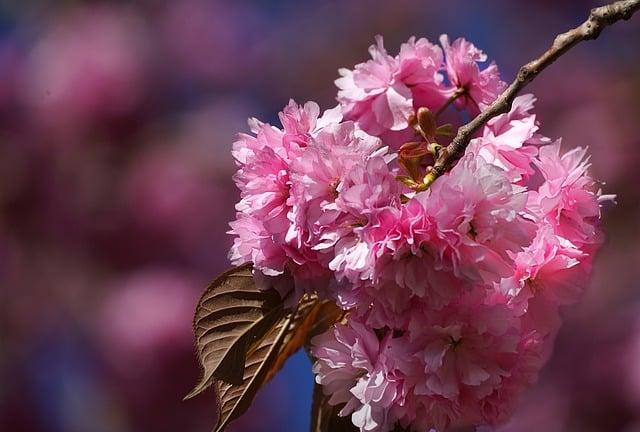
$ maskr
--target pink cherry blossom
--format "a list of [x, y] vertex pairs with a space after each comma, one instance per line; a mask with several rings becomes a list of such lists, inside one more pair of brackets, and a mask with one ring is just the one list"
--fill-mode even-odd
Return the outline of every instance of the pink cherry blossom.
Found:
[[[343, 267], [336, 268], [336, 277], [347, 277], [354, 285], [346, 285], [351, 292], [341, 292], [341, 298], [348, 304], [369, 304], [368, 309], [362, 309], [367, 323], [377, 327], [391, 326], [395, 328], [404, 328], [410, 318], [413, 308], [426, 303], [431, 308], [440, 309], [470, 287], [471, 283], [467, 280], [458, 278], [451, 272], [439, 268], [436, 258], [427, 244], [435, 238], [435, 227], [422, 203], [414, 198], [400, 208], [389, 207], [381, 209], [374, 214], [367, 225], [359, 231], [361, 241], [351, 248], [362, 254], [361, 260], [354, 261], [346, 259]], [[340, 258], [338, 254], [334, 264]]]
[[542, 343], [534, 334], [522, 331], [519, 317], [504, 305], [483, 305], [475, 295], [471, 295], [440, 311], [431, 313], [425, 320], [414, 321], [409, 328], [412, 346], [417, 348], [414, 355], [420, 360], [425, 377], [419, 380], [414, 389], [418, 404], [424, 406], [426, 411], [436, 414], [422, 417], [418, 423], [422, 427], [444, 430], [451, 425], [494, 424], [510, 411], [518, 395], [535, 378], [538, 368]]
[[452, 427], [494, 426], [507, 420], [521, 393], [534, 382], [549, 357], [560, 326], [560, 307], [577, 301], [587, 286], [595, 254], [602, 243], [600, 206], [612, 196], [602, 194], [587, 172], [589, 164], [581, 147], [561, 155], [559, 140], [553, 144], [542, 133], [534, 111], [534, 95], [516, 97], [509, 112], [491, 119], [452, 168], [431, 183], [425, 180], [438, 148], [432, 144], [442, 136], [437, 113], [432, 126], [424, 117], [408, 123], [415, 110], [423, 106], [433, 110], [446, 105], [447, 98], [457, 97], [455, 104], [473, 115], [490, 103], [504, 87], [494, 63], [481, 70], [486, 54], [462, 38], [450, 43], [446, 34], [440, 39], [445, 53], [427, 40], [411, 38], [394, 58], [385, 51], [380, 36], [370, 50], [372, 59], [340, 74], [338, 99], [341, 104], [320, 117], [320, 108], [312, 102], [301, 106], [291, 101], [280, 114], [281, 129], [252, 119], [250, 135], [241, 135], [232, 152], [239, 168], [234, 178], [240, 191], [236, 220], [231, 223], [234, 244], [229, 254], [234, 264], [253, 263], [258, 287], [278, 290], [286, 307], [293, 307], [304, 291], [335, 302], [346, 311], [344, 320], [313, 339], [314, 372], [329, 401], [362, 432], [385, 432], [397, 429], [445, 431]]
[[395, 180], [383, 158], [377, 157], [369, 160], [365, 166], [358, 167], [350, 172], [346, 178], [345, 187], [340, 193], [337, 202], [340, 208], [352, 216], [351, 230], [353, 234], [348, 236], [343, 236], [335, 245], [333, 258], [329, 264], [330, 269], [334, 271], [338, 280], [345, 278], [353, 282], [369, 278], [372, 273], [375, 259], [375, 253], [372, 249], [373, 243], [370, 237], [373, 228], [377, 222], [380, 214], [400, 207], [400, 197], [402, 190], [400, 183]]
[[367, 214], [375, 208], [399, 201], [400, 197], [400, 184], [395, 181], [383, 156], [386, 151], [377, 138], [372, 137], [357, 129], [351, 121], [325, 128], [309, 141], [309, 145], [291, 165], [292, 181], [289, 217], [292, 221], [286, 237], [287, 242], [294, 247], [297, 256], [291, 256], [297, 264], [304, 265], [310, 262], [316, 262], [326, 267], [331, 259], [334, 246], [345, 236], [353, 236], [353, 226], [366, 224]]
[[239, 167], [234, 179], [240, 191], [241, 199], [236, 205], [237, 219], [231, 223], [231, 234], [237, 235], [230, 253], [231, 261], [237, 265], [247, 262], [252, 262], [256, 269], [268, 276], [282, 275], [286, 269], [302, 280], [297, 286], [314, 286], [313, 281], [323, 274], [322, 269], [315, 267], [301, 267], [295, 260], [299, 255], [296, 249], [288, 246], [287, 237], [291, 224], [289, 215], [292, 210], [291, 195], [291, 161], [299, 157], [308, 143], [322, 128], [340, 121], [341, 117], [338, 109], [326, 111], [324, 116], [319, 118], [319, 107], [311, 101], [301, 107], [291, 100], [280, 115], [283, 130], [253, 119], [249, 123], [253, 135], [241, 134], [235, 144], [232, 153]]
[[443, 85], [443, 76], [441, 72], [443, 65], [443, 53], [441, 48], [424, 38], [417, 39], [412, 36], [407, 42], [402, 44], [397, 58], [400, 66], [399, 79], [412, 90], [413, 108], [426, 107], [434, 110], [442, 105], [446, 99], [446, 92]]
[[343, 405], [340, 415], [352, 414], [353, 423], [362, 431], [390, 431], [396, 422], [403, 425], [412, 425], [415, 430], [435, 429], [444, 432], [450, 425], [494, 424], [504, 419], [525, 387], [535, 380], [542, 361], [543, 339], [534, 332], [521, 330], [520, 317], [504, 305], [483, 305], [479, 296], [470, 295], [463, 301], [438, 311], [414, 319], [406, 330], [374, 332], [356, 318], [351, 318], [348, 325], [338, 325], [332, 330], [314, 339], [312, 353], [318, 360], [314, 366], [317, 381], [331, 397], [329, 403], [333, 405]]
[[418, 194], [417, 198], [423, 202], [436, 227], [437, 236], [433, 242], [434, 253], [438, 256], [441, 268], [450, 269], [458, 276], [485, 283], [495, 282], [513, 273], [512, 262], [509, 252], [516, 252], [529, 244], [535, 233], [535, 225], [524, 216], [527, 197], [525, 189], [511, 183], [503, 171], [489, 164], [469, 153], [446, 175], [437, 180], [425, 194]]
[[337, 239], [323, 233], [333, 225], [336, 229], [340, 226], [339, 218], [343, 215], [335, 203], [344, 183], [344, 177], [356, 166], [363, 163], [378, 143], [374, 141], [372, 146], [362, 143], [354, 134], [355, 130], [353, 123], [344, 123], [334, 129], [321, 132], [292, 164], [291, 206], [293, 223], [288, 236], [290, 241], [295, 241], [298, 250], [304, 245], [310, 249], [328, 247], [333, 245]]
[[574, 245], [567, 240], [554, 234], [552, 226], [544, 225], [539, 230], [531, 245], [518, 254], [515, 259], [516, 272], [514, 285], [510, 286], [511, 282], [502, 283], [511, 291], [510, 295], [517, 295], [527, 297], [542, 296], [552, 303], [560, 305], [573, 303], [578, 300], [587, 283], [591, 268], [591, 258], [588, 253]]
[[288, 260], [282, 245], [276, 242], [264, 226], [260, 220], [255, 217], [240, 214], [236, 220], [230, 223], [231, 229], [230, 233], [235, 234], [234, 242], [229, 254], [230, 259], [234, 265], [238, 265], [248, 262], [250, 262], [263, 273], [267, 275], [275, 276], [283, 273]]
[[446, 90], [443, 85], [443, 78], [440, 71], [442, 64], [442, 50], [425, 39], [412, 38], [402, 46], [399, 55], [395, 57], [388, 54], [383, 45], [382, 36], [376, 36], [376, 44], [368, 48], [372, 60], [356, 65], [354, 70], [343, 68], [339, 70], [341, 77], [335, 82], [339, 89], [338, 96], [345, 118], [351, 120], [356, 120], [361, 128], [372, 135], [380, 135], [389, 131], [401, 131], [407, 129], [409, 118], [418, 107], [427, 106], [435, 110], [446, 100]]
[[313, 347], [312, 354], [319, 359], [313, 367], [317, 383], [321, 384], [326, 395], [330, 395], [329, 401], [331, 405], [345, 404], [339, 414], [343, 416], [351, 415], [353, 423], [360, 431], [376, 431], [385, 432], [393, 430], [398, 419], [398, 414], [403, 412], [408, 390], [406, 381], [404, 361], [406, 357], [408, 345], [389, 332], [380, 339], [376, 333], [354, 319], [347, 325], [338, 325], [328, 332], [312, 340]]
[[481, 70], [478, 64], [487, 61], [487, 55], [463, 38], [459, 38], [450, 43], [447, 34], [439, 36], [445, 54], [447, 74], [450, 82], [453, 86], [452, 93], [460, 91], [463, 95], [456, 100], [456, 107], [469, 109], [472, 114], [476, 114], [490, 104], [505, 89], [506, 85], [500, 78], [497, 66], [492, 61], [486, 69]]
[[587, 173], [589, 162], [586, 156], [586, 149], [578, 147], [560, 156], [560, 140], [555, 143], [541, 148], [539, 157], [535, 162], [545, 180], [538, 190], [531, 192], [529, 206], [535, 213], [553, 226], [556, 233], [575, 244], [596, 243], [601, 242], [601, 235], [598, 225], [601, 198], [596, 183]]
[[474, 140], [470, 143], [469, 150], [489, 163], [503, 169], [511, 181], [519, 184], [534, 174], [533, 161], [538, 152], [538, 145], [547, 144], [549, 140], [537, 133], [539, 128], [535, 114], [529, 113], [533, 108], [536, 99], [532, 94], [516, 97], [509, 113], [500, 115], [490, 120], [484, 130], [482, 137]]
[[397, 60], [386, 52], [381, 36], [376, 36], [376, 44], [368, 48], [372, 59], [364, 63], [356, 65], [354, 71], [344, 68], [339, 70], [341, 77], [335, 82], [339, 89], [338, 100], [342, 105], [345, 118], [357, 120], [363, 129], [372, 134], [376, 135], [388, 130], [404, 130], [408, 125], [407, 121], [412, 111], [413, 104], [411, 90], [401, 81], [396, 79], [399, 69]]

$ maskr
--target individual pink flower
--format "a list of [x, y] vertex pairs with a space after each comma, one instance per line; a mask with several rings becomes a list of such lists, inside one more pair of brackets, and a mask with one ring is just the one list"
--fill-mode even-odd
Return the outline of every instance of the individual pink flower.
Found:
[[[291, 164], [291, 194], [288, 204], [290, 208], [288, 215], [290, 223], [285, 239], [287, 244], [287, 253], [297, 268], [296, 273], [304, 272], [316, 275], [329, 272], [329, 262], [334, 258], [334, 246], [345, 237], [352, 237], [356, 226], [366, 224], [367, 212], [378, 206], [387, 205], [400, 199], [400, 185], [391, 174], [383, 155], [387, 149], [381, 148], [379, 140], [357, 129], [352, 121], [326, 127], [310, 140], [308, 145]], [[359, 190], [362, 186], [366, 189], [367, 181], [377, 191], [369, 190], [362, 206], [352, 205], [351, 200], [359, 201], [348, 191], [352, 189]], [[364, 170], [367, 174], [358, 178], [353, 177]], [[309, 278], [310, 285], [314, 278]], [[385, 175], [389, 178], [383, 181]]]
[[346, 174], [343, 187], [340, 188], [338, 197], [336, 201], [339, 208], [343, 211], [356, 215], [368, 217], [379, 209], [387, 207], [398, 207], [400, 203], [400, 194], [407, 191], [396, 179], [394, 171], [389, 167], [389, 157], [384, 153], [379, 152], [367, 160], [365, 164], [361, 164], [356, 166]]
[[391, 172], [387, 163], [382, 157], [375, 157], [367, 161], [366, 165], [357, 167], [350, 171], [345, 178], [345, 188], [341, 190], [336, 202], [340, 209], [350, 215], [351, 221], [348, 225], [352, 234], [341, 237], [334, 247], [334, 255], [328, 266], [334, 272], [339, 281], [345, 278], [352, 282], [369, 279], [374, 269], [375, 255], [372, 249], [372, 241], [369, 237], [371, 227], [376, 224], [380, 214], [388, 210], [400, 208], [400, 196], [403, 190], [400, 184]]
[[530, 197], [528, 207], [536, 214], [552, 225], [556, 234], [565, 238], [576, 245], [599, 243], [601, 239], [601, 235], [598, 225], [600, 214], [600, 202], [607, 199], [611, 199], [611, 196], [602, 196], [596, 188], [596, 182], [587, 174], [587, 170], [590, 165], [586, 153], [586, 149], [578, 147], [560, 156], [560, 140], [551, 145], [544, 146], [540, 149], [539, 156], [535, 163], [545, 180], [538, 190], [530, 192]]
[[415, 197], [422, 202], [435, 225], [436, 236], [430, 245], [433, 254], [437, 256], [440, 267], [452, 270], [456, 276], [483, 283], [492, 283], [513, 274], [513, 263], [509, 252], [516, 252], [529, 245], [535, 233], [535, 225], [525, 217], [525, 208], [527, 197], [524, 188], [512, 184], [502, 170], [469, 153], [459, 161], [449, 174], [438, 179], [427, 192], [419, 194]]
[[385, 432], [393, 430], [398, 419], [396, 411], [401, 412], [406, 403], [407, 391], [403, 369], [404, 358], [406, 358], [408, 345], [406, 341], [395, 338], [392, 332], [388, 332], [380, 338], [375, 332], [352, 318], [347, 325], [338, 324], [331, 330], [313, 339], [312, 354], [318, 359], [313, 367], [317, 382], [323, 386], [323, 392], [330, 397], [328, 402], [332, 405], [345, 404], [339, 413], [340, 417], [350, 415], [354, 425], [361, 431], [374, 432]]
[[462, 109], [467, 109], [473, 114], [477, 114], [494, 101], [507, 85], [501, 80], [497, 66], [492, 61], [486, 69], [481, 70], [478, 64], [487, 61], [487, 55], [463, 38], [459, 38], [450, 43], [446, 34], [440, 36], [440, 42], [445, 53], [446, 69], [450, 83], [454, 87], [451, 92], [452, 96], [456, 92], [460, 92], [461, 96], [456, 101], [456, 106]]
[[419, 106], [427, 106], [434, 110], [446, 99], [442, 76], [439, 71], [442, 64], [442, 53], [440, 48], [423, 39], [411, 38], [407, 43], [403, 44], [399, 55], [395, 57], [389, 55], [383, 45], [382, 36], [376, 36], [376, 44], [368, 48], [372, 59], [366, 62], [356, 65], [354, 71], [343, 68], [339, 70], [341, 77], [335, 81], [339, 89], [338, 96], [345, 118], [357, 121], [360, 127], [370, 134], [379, 136], [388, 131], [401, 131], [407, 129], [409, 118]]
[[283, 127], [284, 134], [283, 141], [284, 145], [290, 148], [295, 146], [302, 147], [306, 146], [310, 138], [329, 125], [336, 125], [342, 121], [342, 114], [340, 106], [327, 110], [320, 117], [320, 110], [318, 105], [314, 102], [308, 102], [301, 106], [290, 100], [288, 104], [279, 114], [279, 118]]
[[540, 365], [542, 341], [533, 334], [522, 332], [519, 317], [505, 305], [484, 305], [474, 296], [468, 296], [460, 302], [437, 312], [431, 312], [424, 320], [415, 320], [409, 328], [412, 346], [417, 347], [415, 355], [422, 362], [424, 377], [415, 384], [414, 392], [417, 397], [417, 404], [423, 406], [426, 414], [415, 423], [422, 428], [432, 427], [439, 431], [445, 431], [451, 425], [467, 425], [494, 424], [509, 414], [518, 395], [534, 380]]
[[[311, 139], [325, 126], [340, 120], [339, 110], [330, 110], [320, 119], [318, 105], [310, 101], [301, 107], [291, 101], [280, 114], [283, 130], [253, 119], [249, 123], [253, 135], [241, 134], [233, 149], [232, 153], [239, 167], [234, 179], [240, 191], [241, 200], [236, 204], [237, 218], [232, 224], [230, 233], [236, 235], [230, 254], [233, 263], [237, 265], [247, 262], [252, 262], [256, 269], [268, 276], [278, 276], [289, 270], [295, 279], [300, 278], [309, 283], [310, 290], [313, 285], [310, 281], [319, 281], [322, 269], [298, 266], [292, 259], [298, 257], [296, 250], [288, 246], [286, 237], [291, 225], [289, 214], [292, 210], [290, 199], [291, 182], [290, 177], [291, 161], [298, 158]], [[300, 282], [297, 286], [307, 284]]]
[[536, 99], [532, 94], [516, 97], [509, 113], [500, 115], [490, 120], [484, 129], [483, 136], [472, 141], [467, 150], [482, 158], [489, 163], [503, 169], [511, 181], [520, 184], [534, 174], [533, 161], [538, 152], [537, 145], [549, 143], [548, 139], [537, 133], [539, 128], [535, 115], [530, 113]]
[[[361, 280], [369, 280], [376, 282], [380, 272], [379, 267], [376, 263], [378, 258], [383, 257], [386, 253], [388, 257], [417, 254], [422, 255], [421, 245], [432, 237], [433, 233], [432, 223], [421, 203], [414, 199], [402, 206], [388, 206], [373, 213], [368, 220], [368, 224], [357, 231], [360, 235], [354, 244], [345, 244], [336, 254], [332, 267], [337, 274], [338, 279], [344, 277], [353, 282]], [[363, 256], [355, 260], [350, 259], [356, 248], [358, 251], [355, 256]]]
[[[289, 209], [287, 202], [289, 195], [289, 168], [288, 155], [278, 155], [276, 146], [281, 145], [281, 134], [267, 125], [261, 125], [259, 136], [265, 137], [272, 133], [276, 141], [272, 145], [266, 145], [261, 148], [255, 148], [249, 158], [240, 159], [238, 150], [233, 152], [237, 160], [241, 160], [242, 166], [233, 178], [241, 191], [241, 200], [236, 206], [236, 210], [240, 213], [253, 216], [262, 222], [266, 229], [275, 236], [283, 236], [288, 228], [289, 223], [287, 215]], [[236, 148], [241, 147], [241, 151], [246, 150], [252, 143], [248, 143], [253, 137], [244, 137], [234, 145]], [[287, 153], [285, 149], [280, 149], [283, 153]]]
[[307, 148], [293, 161], [291, 167], [293, 182], [292, 186], [293, 202], [309, 202], [317, 200], [324, 202], [333, 202], [344, 188], [345, 179], [354, 168], [365, 164], [369, 158], [385, 154], [386, 150], [382, 146], [380, 140], [360, 131], [353, 122], [334, 124], [321, 130], [308, 144]]
[[536, 296], [543, 296], [548, 301], [559, 306], [576, 302], [586, 287], [591, 268], [591, 257], [567, 240], [554, 234], [552, 226], [544, 225], [539, 230], [532, 244], [516, 255], [515, 261], [516, 271], [513, 281], [503, 281], [503, 287], [508, 289], [510, 295], [528, 298]]
[[231, 232], [235, 237], [233, 245], [229, 254], [229, 258], [234, 265], [238, 265], [249, 262], [253, 263], [256, 268], [266, 275], [275, 276], [282, 274], [288, 261], [288, 258], [283, 248], [282, 244], [277, 242], [258, 218], [252, 216], [240, 214], [235, 221], [230, 222]]
[[[341, 292], [341, 298], [347, 306], [355, 307], [356, 312], [364, 316], [367, 324], [376, 327], [404, 328], [410, 319], [412, 311], [417, 306], [428, 305], [429, 308], [440, 309], [469, 288], [472, 284], [467, 280], [456, 277], [452, 272], [438, 268], [436, 257], [429, 249], [429, 243], [435, 236], [435, 227], [423, 204], [416, 199], [412, 199], [400, 208], [388, 207], [380, 210], [374, 214], [368, 225], [360, 230], [363, 258], [355, 263], [346, 259], [344, 267], [335, 269], [337, 278], [345, 277], [353, 283], [345, 287], [353, 292]], [[358, 305], [369, 305], [359, 309]]]
[[364, 63], [358, 64], [353, 71], [344, 68], [339, 70], [341, 77], [335, 82], [339, 89], [338, 100], [342, 105], [345, 118], [357, 120], [362, 128], [369, 133], [378, 135], [388, 130], [403, 130], [409, 125], [407, 121], [413, 110], [413, 104], [411, 90], [403, 83], [395, 78], [399, 69], [396, 59], [389, 55], [384, 48], [381, 36], [376, 36], [376, 45], [372, 45], [369, 50], [372, 59]]
[[543, 334], [535, 330], [525, 330], [527, 326], [523, 325], [517, 349], [517, 360], [507, 376], [503, 376], [501, 383], [492, 393], [483, 399], [480, 405], [481, 413], [484, 422], [493, 425], [505, 422], [511, 415], [520, 397], [526, 389], [537, 381], [540, 370], [549, 357], [544, 352], [549, 352], [554, 338], [545, 338]]
[[414, 110], [420, 107], [426, 107], [433, 110], [440, 107], [446, 101], [446, 91], [443, 84], [444, 80], [441, 72], [443, 65], [443, 53], [441, 48], [424, 38], [417, 39], [412, 36], [407, 42], [402, 44], [397, 57], [400, 67], [399, 79], [409, 87], [412, 93]]

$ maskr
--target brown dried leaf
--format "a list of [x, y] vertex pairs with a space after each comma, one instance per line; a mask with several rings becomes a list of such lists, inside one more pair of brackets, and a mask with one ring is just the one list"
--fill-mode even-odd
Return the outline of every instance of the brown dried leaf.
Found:
[[347, 312], [340, 308], [333, 301], [325, 300], [319, 306], [320, 310], [318, 312], [317, 317], [309, 331], [308, 340], [326, 331], [337, 322], [342, 322]]
[[258, 390], [264, 384], [279, 371], [289, 357], [300, 348], [309, 342], [310, 337], [324, 330], [342, 316], [343, 312], [332, 302], [318, 300], [316, 296], [305, 295], [300, 301], [294, 310], [285, 315], [264, 337], [247, 352], [243, 381], [242, 385], [235, 385], [220, 380], [215, 382], [218, 399], [218, 420], [215, 431], [220, 432], [233, 420], [241, 415], [248, 409]]
[[290, 321], [281, 346], [276, 356], [273, 364], [266, 373], [265, 382], [271, 379], [282, 367], [288, 358], [296, 352], [304, 344], [307, 339], [307, 335], [315, 320], [319, 311], [320, 301], [315, 297], [305, 295], [300, 301]]
[[221, 275], [210, 284], [199, 301], [194, 318], [194, 329], [198, 354], [203, 370], [203, 378], [185, 399], [191, 398], [204, 390], [214, 382], [216, 378], [234, 384], [242, 384], [244, 380], [245, 354], [267, 334], [285, 315], [281, 300], [276, 291], [260, 291], [255, 285], [252, 275], [252, 265], [246, 264], [229, 270]]
[[251, 265], [244, 265], [225, 272], [209, 285], [199, 302], [194, 320], [194, 328], [199, 358], [204, 370], [202, 380], [186, 398], [192, 397], [213, 384], [218, 397], [218, 419], [215, 430], [223, 431], [229, 423], [247, 410], [260, 387], [279, 371], [289, 357], [304, 345], [308, 345], [310, 338], [324, 331], [343, 316], [343, 312], [332, 302], [318, 300], [316, 296], [305, 295], [293, 310], [285, 310], [278, 294], [274, 291], [262, 291], [257, 289], [253, 281]]
[[230, 422], [238, 417], [248, 409], [258, 390], [266, 382], [270, 371], [274, 368], [279, 354], [283, 348], [286, 337], [296, 317], [300, 317], [298, 307], [281, 320], [256, 344], [246, 353], [246, 361], [242, 384], [236, 385], [219, 380], [215, 382], [218, 401], [218, 419], [214, 431], [221, 432]]
[[268, 372], [266, 378], [267, 381], [280, 370], [288, 358], [304, 346], [308, 344], [311, 338], [323, 332], [334, 323], [342, 316], [343, 312], [333, 301], [327, 300], [319, 300], [314, 296], [305, 296], [301, 300], [297, 310], [296, 315], [292, 320], [284, 340], [283, 345], [278, 354], [275, 362], [273, 366]]

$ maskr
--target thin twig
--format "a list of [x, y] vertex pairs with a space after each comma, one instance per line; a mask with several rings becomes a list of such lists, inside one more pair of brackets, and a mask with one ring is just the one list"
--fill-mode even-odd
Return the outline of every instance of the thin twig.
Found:
[[457, 134], [449, 145], [442, 149], [432, 169], [425, 180], [429, 184], [449, 169], [455, 161], [463, 155], [474, 133], [487, 123], [491, 119], [500, 114], [509, 112], [513, 102], [518, 93], [542, 71], [570, 49], [581, 41], [596, 39], [604, 28], [620, 20], [627, 20], [640, 9], [640, 0], [621, 0], [592, 10], [587, 20], [577, 27], [557, 36], [551, 46], [543, 55], [521, 67], [516, 78], [496, 100], [476, 117], [468, 123], [459, 128]]

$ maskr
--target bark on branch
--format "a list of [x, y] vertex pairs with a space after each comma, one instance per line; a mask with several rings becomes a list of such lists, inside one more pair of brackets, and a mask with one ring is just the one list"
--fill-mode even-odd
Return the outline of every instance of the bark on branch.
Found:
[[587, 20], [577, 27], [557, 36], [549, 49], [539, 57], [521, 67], [516, 78], [496, 100], [476, 117], [468, 123], [460, 127], [451, 143], [446, 147], [442, 148], [434, 165], [428, 176], [430, 183], [449, 169], [455, 161], [463, 155], [474, 133], [487, 123], [491, 119], [500, 114], [509, 112], [516, 96], [524, 88], [546, 68], [575, 45], [582, 41], [596, 39], [604, 28], [620, 20], [627, 20], [640, 9], [640, 0], [621, 0], [592, 10]]

